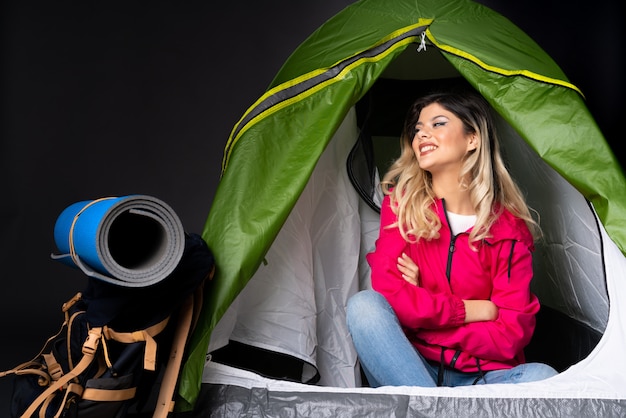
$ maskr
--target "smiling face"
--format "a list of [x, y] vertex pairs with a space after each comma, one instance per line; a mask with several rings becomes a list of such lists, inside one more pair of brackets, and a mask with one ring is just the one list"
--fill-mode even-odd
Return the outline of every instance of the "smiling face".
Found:
[[464, 157], [468, 152], [477, 149], [477, 134], [466, 132], [463, 122], [456, 115], [437, 103], [432, 103], [422, 109], [415, 127], [415, 135], [412, 141], [412, 148], [415, 153], [419, 166], [434, 175], [441, 172], [460, 173]]

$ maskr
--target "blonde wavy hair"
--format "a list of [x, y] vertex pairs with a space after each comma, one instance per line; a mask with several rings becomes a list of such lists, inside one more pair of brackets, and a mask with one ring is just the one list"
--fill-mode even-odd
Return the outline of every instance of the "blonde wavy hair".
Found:
[[[521, 191], [508, 172], [502, 157], [490, 106], [480, 95], [469, 92], [442, 92], [428, 95], [416, 100], [408, 110], [401, 137], [401, 155], [393, 163], [381, 181], [383, 194], [390, 195], [392, 209], [397, 216], [398, 222], [390, 227], [397, 226], [405, 240], [413, 242], [438, 238], [441, 222], [432, 208], [436, 198], [432, 189], [432, 177], [430, 173], [420, 168], [411, 145], [416, 133], [416, 126], [421, 110], [430, 104], [437, 103], [457, 116], [463, 123], [465, 132], [469, 134], [476, 133], [480, 139], [477, 148], [467, 153], [459, 178], [459, 186], [469, 191], [471, 202], [477, 216], [476, 223], [470, 234], [469, 240], [471, 245], [490, 236], [490, 228], [504, 208], [525, 221], [535, 240], [541, 236], [540, 227], [531, 215], [530, 210]], [[463, 179], [469, 179], [469, 183]]]

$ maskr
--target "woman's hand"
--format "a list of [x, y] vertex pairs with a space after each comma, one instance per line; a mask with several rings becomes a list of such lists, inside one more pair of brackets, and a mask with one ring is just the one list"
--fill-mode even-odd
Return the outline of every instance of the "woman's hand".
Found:
[[[497, 319], [499, 314], [499, 309], [491, 300], [463, 300], [465, 307], [466, 314], [465, 319], [465, 323], [485, 321], [492, 321]], [[398, 262], [397, 267], [404, 280], [416, 286], [420, 286], [419, 273], [419, 268], [411, 258], [403, 252], [400, 258], [399, 256], [397, 260]]]
[[408, 282], [416, 286], [420, 286], [419, 277], [419, 268], [415, 263], [409, 256], [402, 252], [402, 256], [398, 258], [398, 262], [397, 267], [403, 278]]

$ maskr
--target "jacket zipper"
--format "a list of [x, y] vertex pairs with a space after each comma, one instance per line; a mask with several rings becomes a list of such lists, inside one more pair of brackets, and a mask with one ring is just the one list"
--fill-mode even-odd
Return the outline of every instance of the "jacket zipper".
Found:
[[[451, 277], [451, 271], [453, 254], [455, 250], [455, 244], [458, 237], [461, 233], [457, 235], [454, 234], [451, 227], [446, 208], [445, 200], [442, 198], [442, 203], [444, 214], [450, 233], [451, 238], [448, 250], [448, 254], [446, 270], [446, 276], [450, 285]], [[437, 386], [442, 386], [444, 378], [444, 353], [446, 348], [442, 346], [441, 349], [441, 360], [439, 365]], [[453, 356], [448, 366], [453, 369], [461, 353], [461, 350], [457, 350]], [[484, 380], [484, 375], [480, 367], [480, 360], [476, 357], [477, 364], [480, 374], [473, 384], [476, 384], [482, 377]]]
[[457, 238], [457, 236], [453, 235], [451, 235], [451, 239], [449, 249], [447, 264], [446, 272], [446, 276], [449, 283], [450, 283], [451, 277], [451, 272], [452, 260], [453, 254], [455, 250], [455, 242]]
[[446, 270], [446, 277], [450, 285], [451, 275], [452, 258], [455, 250], [455, 243], [458, 236], [454, 235], [451, 227], [446, 208], [445, 200], [442, 198], [442, 204], [445, 218], [448, 225], [448, 230], [449, 228], [451, 238], [449, 246]]

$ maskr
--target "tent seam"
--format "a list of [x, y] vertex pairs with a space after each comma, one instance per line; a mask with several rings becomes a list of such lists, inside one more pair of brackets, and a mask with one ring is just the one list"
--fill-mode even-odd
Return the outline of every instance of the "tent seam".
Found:
[[[417, 23], [393, 32], [383, 38], [371, 47], [338, 62], [327, 68], [314, 70], [285, 82], [269, 90], [258, 99], [238, 121], [225, 147], [222, 165], [222, 176], [226, 169], [234, 147], [244, 133], [255, 124], [278, 111], [304, 99], [332, 84], [343, 79], [350, 71], [364, 63], [378, 61], [386, 57], [399, 47], [415, 42], [423, 31], [421, 28], [427, 27], [433, 20], [420, 18]], [[273, 104], [269, 104], [266, 109], [259, 109], [263, 103], [267, 103], [273, 98], [279, 98], [281, 93], [286, 93], [290, 89], [299, 89], [300, 90], [280, 100]], [[369, 52], [376, 51], [380, 48], [384, 49], [371, 56], [363, 55]], [[317, 83], [314, 78], [328, 76]], [[257, 109], [258, 114], [245, 121]], [[307, 87], [307, 82], [316, 83]]]
[[473, 62], [485, 70], [506, 76], [522, 76], [550, 84], [554, 84], [574, 90], [584, 98], [584, 95], [580, 89], [573, 84], [565, 81], [549, 77], [538, 74], [529, 70], [509, 70], [491, 65], [486, 63], [477, 57], [467, 52], [451, 46], [439, 42], [432, 33], [428, 27], [426, 30], [426, 35], [431, 42], [439, 49], [460, 57], [464, 58]]

